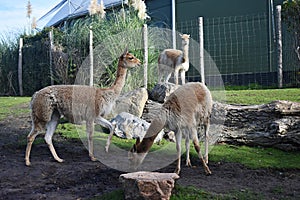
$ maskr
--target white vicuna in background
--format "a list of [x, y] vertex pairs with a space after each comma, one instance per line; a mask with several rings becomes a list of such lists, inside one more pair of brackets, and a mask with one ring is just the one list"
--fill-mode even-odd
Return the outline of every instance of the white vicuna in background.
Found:
[[111, 110], [116, 99], [120, 94], [125, 82], [127, 69], [140, 65], [140, 60], [126, 50], [119, 58], [116, 79], [112, 86], [109, 88], [98, 88], [90, 86], [78, 85], [59, 85], [49, 86], [38, 91], [33, 96], [31, 102], [32, 129], [27, 138], [27, 145], [25, 157], [26, 166], [30, 165], [30, 153], [33, 141], [37, 135], [46, 129], [45, 140], [55, 160], [59, 162], [64, 162], [57, 154], [52, 143], [52, 137], [59, 121], [62, 116], [72, 123], [79, 123], [86, 120], [86, 127], [90, 160], [95, 160], [93, 149], [93, 142], [94, 122], [111, 130], [107, 143], [107, 149], [114, 131], [114, 126], [108, 121], [104, 117], [110, 114]]
[[[181, 50], [173, 49], [166, 49], [161, 52], [158, 59], [158, 68], [159, 78], [158, 82], [162, 82], [163, 80], [166, 84], [168, 82], [170, 78], [172, 73], [174, 73], [174, 80], [176, 85], [178, 85], [178, 75], [180, 71], [181, 77], [182, 85], [185, 84], [185, 74], [189, 69], [189, 41], [190, 35], [186, 34], [181, 34], [183, 35], [180, 35], [182, 39], [182, 52]], [[164, 77], [164, 80], [161, 79]]]
[[[171, 94], [162, 106], [158, 115], [151, 123], [151, 124], [142, 140], [138, 139], [129, 152], [128, 157], [132, 168], [136, 170], [143, 161], [153, 144], [155, 139], [162, 129], [166, 128], [169, 130], [174, 131], [176, 140], [177, 156], [177, 166], [175, 171], [178, 175], [180, 173], [181, 151], [181, 143], [182, 137], [185, 137], [186, 153], [186, 165], [191, 166], [189, 155], [190, 144], [190, 140], [192, 140], [196, 151], [200, 159], [207, 174], [211, 174], [211, 172], [207, 165], [208, 161], [208, 134], [210, 122], [210, 117], [212, 109], [212, 103], [213, 105], [211, 94], [207, 87], [204, 84], [196, 82], [190, 82], [180, 87]], [[198, 137], [197, 128], [200, 124], [204, 126], [205, 142], [205, 152], [204, 159], [201, 153]]]

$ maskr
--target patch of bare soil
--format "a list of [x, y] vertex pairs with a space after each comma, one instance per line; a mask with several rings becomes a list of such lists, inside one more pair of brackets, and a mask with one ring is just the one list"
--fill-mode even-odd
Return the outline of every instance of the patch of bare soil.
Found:
[[[26, 115], [16, 118], [10, 117], [0, 122], [0, 195], [1, 199], [89, 199], [95, 197], [100, 197], [104, 194], [121, 188], [119, 181], [119, 176], [122, 172], [111, 169], [98, 162], [89, 161], [88, 152], [79, 140], [66, 140], [58, 135], [54, 136], [54, 144], [59, 154], [66, 161], [63, 163], [57, 163], [52, 157], [46, 143], [38, 144], [34, 143], [31, 155], [32, 166], [25, 167], [24, 156], [26, 145], [26, 137], [30, 130], [31, 126], [30, 117]], [[205, 191], [220, 194], [225, 194], [233, 191], [244, 192], [250, 192], [267, 199], [299, 199], [300, 195], [300, 170], [249, 169], [240, 164], [232, 163], [210, 163], [209, 165], [214, 175], [206, 176], [201, 167], [193, 168], [188, 168], [184, 166], [185, 159], [183, 159], [181, 177], [177, 182], [180, 186], [193, 186], [204, 189]], [[175, 165], [173, 164], [159, 171], [166, 172], [173, 172]], [[194, 165], [201, 166], [199, 161], [193, 161]]]

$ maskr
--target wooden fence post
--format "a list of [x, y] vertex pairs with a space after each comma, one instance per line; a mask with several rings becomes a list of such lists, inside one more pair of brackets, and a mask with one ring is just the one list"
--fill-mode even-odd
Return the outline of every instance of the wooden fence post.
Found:
[[18, 74], [19, 90], [20, 96], [23, 96], [23, 85], [22, 80], [23, 82], [22, 73], [22, 54], [23, 42], [23, 38], [20, 38], [19, 43], [19, 51], [18, 66]]
[[148, 72], [148, 31], [147, 24], [144, 24], [143, 27], [143, 41], [144, 57], [144, 86], [147, 90], [147, 84], [148, 80], [147, 76]]
[[277, 27], [276, 31], [277, 41], [277, 64], [278, 82], [278, 87], [281, 88], [283, 87], [283, 81], [282, 64], [282, 38], [281, 21], [281, 5], [277, 5], [279, 6], [276, 6], [276, 17]]
[[200, 70], [201, 82], [204, 83], [205, 83], [205, 79], [204, 66], [204, 40], [203, 23], [203, 17], [199, 17], [198, 19], [199, 29], [199, 47], [200, 57], [199, 55], [200, 61]]

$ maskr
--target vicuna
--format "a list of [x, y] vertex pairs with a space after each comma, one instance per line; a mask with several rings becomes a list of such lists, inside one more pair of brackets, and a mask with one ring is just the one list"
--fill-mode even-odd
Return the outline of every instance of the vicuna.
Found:
[[110, 112], [115, 100], [120, 94], [125, 83], [126, 73], [128, 68], [133, 68], [140, 65], [140, 60], [126, 50], [119, 58], [116, 79], [110, 88], [98, 88], [89, 86], [75, 85], [57, 85], [44, 88], [34, 94], [31, 101], [32, 129], [27, 138], [27, 145], [25, 157], [26, 166], [30, 166], [30, 153], [32, 145], [37, 135], [46, 129], [45, 140], [55, 160], [59, 162], [64, 162], [57, 154], [52, 142], [52, 137], [60, 119], [62, 116], [72, 123], [79, 123], [86, 120], [86, 130], [87, 134], [89, 155], [92, 160], [96, 160], [93, 151], [93, 142], [94, 122], [110, 129], [109, 139], [107, 141], [107, 147], [109, 146], [110, 140], [113, 134], [114, 128], [112, 124], [104, 118]]
[[170, 78], [172, 73], [174, 72], [174, 76], [175, 84], [178, 85], [178, 74], [180, 71], [181, 77], [182, 85], [185, 84], [185, 74], [187, 70], [188, 72], [189, 66], [189, 54], [188, 56], [189, 48], [189, 41], [190, 35], [186, 34], [182, 34], [184, 35], [180, 35], [182, 39], [182, 52], [181, 50], [173, 49], [166, 49], [161, 52], [158, 59], [158, 64], [159, 82], [162, 82], [163, 77], [165, 77], [163, 82], [168, 82]]
[[[186, 153], [187, 156], [186, 161], [186, 166], [191, 166], [189, 155], [190, 143], [190, 139], [192, 140], [199, 157], [207, 174], [211, 174], [211, 172], [207, 165], [208, 161], [208, 133], [210, 122], [210, 118], [212, 107], [212, 99], [211, 94], [207, 87], [203, 84], [194, 82], [195, 83], [187, 83], [176, 90], [168, 97], [167, 101], [163, 104], [159, 114], [156, 119], [153, 120], [142, 141], [138, 139], [129, 152], [128, 157], [132, 168], [136, 169], [143, 161], [152, 145], [157, 134], [165, 127], [175, 132], [177, 155], [177, 166], [175, 171], [178, 175], [180, 173], [181, 149], [181, 141], [183, 136], [185, 137]], [[203, 125], [205, 132], [205, 158], [202, 156], [198, 139], [197, 128], [199, 125]]]

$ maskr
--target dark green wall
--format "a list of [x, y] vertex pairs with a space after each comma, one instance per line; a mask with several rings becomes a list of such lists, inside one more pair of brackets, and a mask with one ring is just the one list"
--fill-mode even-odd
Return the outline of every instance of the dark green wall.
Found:
[[[268, 13], [268, 6], [270, 0], [176, 0], [176, 21], [180, 22], [194, 19], [200, 16], [207, 17], [214, 17], [235, 16], [253, 14], [264, 13]], [[171, 0], [148, 0], [146, 1], [149, 14], [152, 18], [152, 21], [156, 22], [160, 21], [166, 23], [171, 28]], [[274, 6], [282, 4], [283, 0], [274, 0]]]

